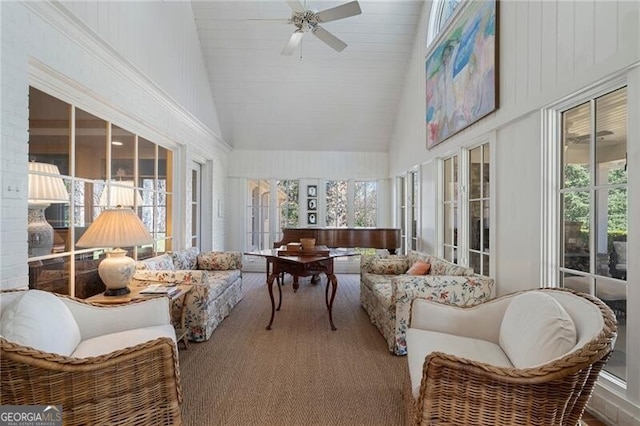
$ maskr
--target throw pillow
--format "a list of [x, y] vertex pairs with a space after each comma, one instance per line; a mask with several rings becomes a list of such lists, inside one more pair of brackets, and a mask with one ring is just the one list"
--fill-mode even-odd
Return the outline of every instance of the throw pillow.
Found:
[[239, 260], [233, 253], [227, 252], [206, 252], [197, 256], [197, 263], [198, 269], [205, 270], [226, 270], [241, 269], [242, 267], [241, 262], [239, 265]]
[[389, 257], [385, 258], [380, 258], [373, 260], [370, 267], [371, 273], [375, 274], [384, 275], [398, 275], [403, 274], [407, 271], [408, 267], [407, 262], [404, 258], [392, 258]]
[[174, 252], [171, 254], [175, 270], [191, 270], [196, 269], [197, 265], [197, 257], [199, 253], [198, 247], [191, 247], [191, 248]]
[[24, 291], [25, 294], [14, 301], [4, 310], [1, 320], [0, 333], [7, 340], [45, 352], [68, 356], [75, 350], [81, 339], [80, 330], [71, 312], [65, 304], [52, 293], [38, 290]]
[[408, 275], [424, 275], [428, 274], [431, 267], [432, 266], [428, 263], [421, 261], [416, 261], [409, 269], [407, 272]]
[[516, 368], [527, 368], [537, 366], [565, 355], [575, 346], [577, 339], [577, 334], [574, 322], [562, 305], [551, 296], [541, 291], [529, 291], [514, 297], [505, 311], [499, 334], [499, 344]]

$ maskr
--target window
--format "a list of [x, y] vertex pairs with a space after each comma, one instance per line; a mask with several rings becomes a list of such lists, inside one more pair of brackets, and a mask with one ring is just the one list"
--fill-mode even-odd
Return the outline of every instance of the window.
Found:
[[[129, 251], [128, 255], [138, 259], [171, 249], [172, 231], [171, 193], [172, 183], [172, 152], [106, 120], [53, 97], [30, 86], [29, 97], [29, 229], [29, 287], [87, 298], [105, 289], [97, 273], [98, 264], [105, 255], [104, 250], [80, 249], [75, 243], [105, 208], [120, 206], [134, 209], [154, 238], [154, 243], [147, 246], [124, 248]], [[47, 177], [62, 184], [63, 188], [49, 199], [35, 195], [41, 188], [34, 176]], [[47, 229], [44, 233], [38, 229], [42, 225]]]
[[279, 218], [279, 228], [277, 234], [277, 239], [278, 241], [282, 240], [282, 228], [297, 227], [299, 223], [299, 180], [279, 180], [276, 182], [277, 188], [277, 198]]
[[489, 202], [490, 186], [490, 168], [489, 143], [469, 150], [469, 168], [468, 173], [469, 185], [468, 209], [469, 215], [469, 266], [473, 268], [476, 273], [486, 276], [490, 275], [489, 265], [490, 221], [490, 206]]
[[559, 271], [561, 286], [596, 295], [610, 306], [617, 316], [620, 337], [616, 342], [615, 350], [604, 370], [622, 380], [626, 380], [626, 311], [627, 307], [626, 274], [626, 253], [628, 221], [627, 212], [627, 94], [626, 86], [607, 93], [596, 95], [587, 100], [560, 112], [562, 127], [562, 137], [559, 146], [561, 167], [558, 198], [561, 238], [557, 243], [560, 247]]
[[410, 190], [408, 194], [410, 198], [409, 201], [409, 208], [411, 228], [410, 250], [417, 250], [418, 234], [418, 226], [419, 204], [419, 200], [418, 196], [419, 192], [419, 184], [417, 171], [412, 171], [410, 174]]
[[401, 247], [400, 245], [401, 254], [405, 254], [407, 239], [406, 210], [407, 212], [406, 205], [407, 200], [406, 197], [405, 176], [400, 176], [397, 181], [398, 197], [400, 207], [399, 214], [399, 220], [401, 232]]
[[354, 197], [355, 227], [375, 227], [377, 222], [377, 182], [373, 181], [356, 181], [354, 185]]
[[454, 156], [444, 160], [443, 177], [443, 204], [444, 234], [443, 257], [450, 262], [458, 263], [457, 253], [458, 247], [458, 238], [459, 234], [458, 229], [458, 195], [459, 191], [458, 182], [458, 156]]
[[249, 202], [247, 208], [248, 233], [247, 237], [246, 248], [250, 251], [258, 251], [272, 248], [269, 236], [269, 214], [270, 192], [270, 180], [248, 180], [248, 186]]
[[326, 225], [330, 227], [348, 227], [348, 222], [347, 212], [348, 202], [347, 196], [348, 194], [348, 181], [344, 180], [339, 180], [335, 181], [327, 181], [325, 193], [326, 199]]
[[431, 8], [429, 24], [427, 35], [427, 46], [429, 46], [437, 37], [442, 30], [445, 29], [457, 11], [463, 7], [459, 7], [463, 2], [463, 0], [436, 0], [431, 3]]
[[[200, 247], [200, 199], [201, 195], [200, 186], [200, 176], [202, 168], [202, 165], [197, 163], [192, 163], [190, 188], [191, 196], [191, 247]], [[222, 212], [218, 211], [217, 213], [220, 218]], [[220, 209], [219, 205], [215, 208]]]
[[491, 228], [490, 214], [491, 206], [491, 188], [490, 184], [491, 172], [490, 145], [488, 142], [470, 149], [461, 151], [460, 155], [456, 155], [443, 160], [442, 192], [443, 196], [442, 210], [443, 226], [443, 257], [450, 262], [466, 265], [474, 269], [475, 273], [490, 277], [491, 248], [490, 244]]

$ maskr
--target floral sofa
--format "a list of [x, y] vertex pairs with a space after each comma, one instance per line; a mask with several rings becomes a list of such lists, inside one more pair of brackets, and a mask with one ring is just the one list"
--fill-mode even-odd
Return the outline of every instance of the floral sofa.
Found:
[[145, 286], [151, 283], [177, 283], [193, 285], [193, 289], [185, 297], [185, 322], [187, 329], [187, 336], [190, 341], [200, 342], [208, 340], [215, 329], [230, 313], [232, 309], [242, 298], [242, 253], [230, 251], [226, 252], [206, 252], [200, 253], [197, 247], [164, 254], [137, 262], [132, 285], [137, 286]]
[[[472, 306], [491, 299], [494, 292], [494, 279], [474, 274], [473, 269], [461, 266], [427, 254], [412, 251], [405, 255], [361, 255], [361, 271], [360, 300], [371, 321], [379, 330], [386, 339], [390, 352], [399, 355], [406, 355], [406, 333], [410, 320], [410, 310], [412, 301], [418, 297], [458, 306]], [[406, 273], [417, 261], [428, 263], [430, 268], [426, 275], [410, 275]]]

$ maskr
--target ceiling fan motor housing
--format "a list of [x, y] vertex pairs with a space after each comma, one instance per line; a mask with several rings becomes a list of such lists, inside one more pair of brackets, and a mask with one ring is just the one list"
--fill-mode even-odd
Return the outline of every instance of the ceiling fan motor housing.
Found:
[[305, 11], [303, 12], [294, 12], [290, 20], [290, 22], [296, 26], [300, 31], [307, 32], [312, 31], [315, 29], [319, 22], [318, 18], [316, 13], [311, 11]]

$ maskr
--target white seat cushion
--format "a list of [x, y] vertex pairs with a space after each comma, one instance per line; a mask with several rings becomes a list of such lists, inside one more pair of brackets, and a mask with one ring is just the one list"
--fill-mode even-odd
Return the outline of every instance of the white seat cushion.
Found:
[[37, 290], [30, 290], [25, 292], [4, 309], [0, 321], [0, 334], [7, 340], [45, 352], [68, 356], [74, 351], [81, 339], [79, 328], [72, 314], [65, 304], [53, 293]]
[[85, 358], [103, 355], [122, 349], [133, 346], [162, 337], [169, 337], [175, 342], [176, 338], [174, 328], [168, 324], [155, 326], [118, 332], [91, 338], [81, 342], [71, 356], [75, 358]]
[[408, 368], [410, 374], [412, 391], [414, 398], [418, 397], [424, 361], [428, 354], [436, 351], [475, 361], [502, 367], [512, 367], [512, 364], [499, 345], [487, 341], [420, 329], [408, 328], [406, 335]]
[[571, 317], [558, 301], [549, 295], [539, 291], [528, 291], [513, 298], [506, 310], [502, 320], [499, 338], [500, 345], [516, 368], [528, 368], [540, 365], [567, 354], [575, 346], [577, 339], [577, 334], [575, 325]]

